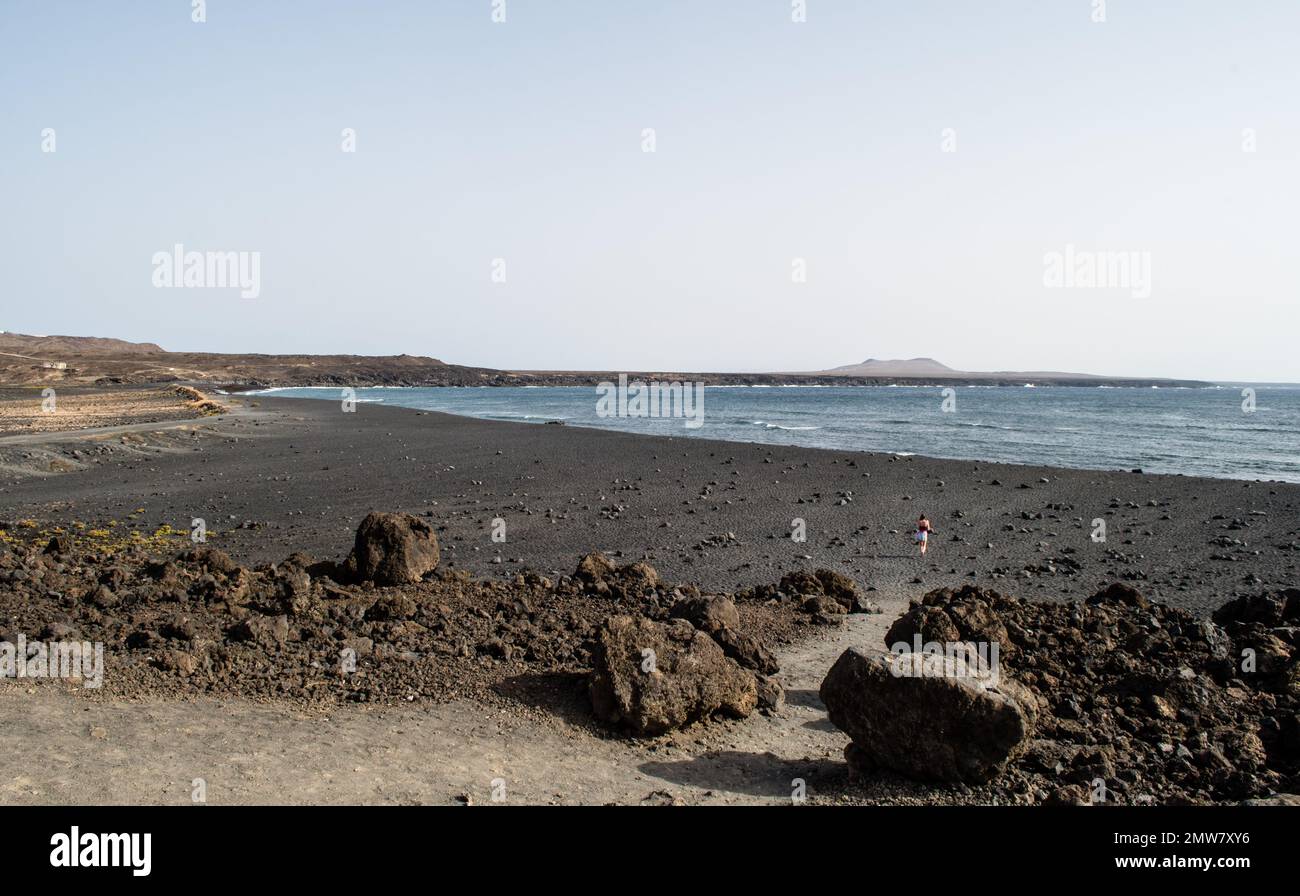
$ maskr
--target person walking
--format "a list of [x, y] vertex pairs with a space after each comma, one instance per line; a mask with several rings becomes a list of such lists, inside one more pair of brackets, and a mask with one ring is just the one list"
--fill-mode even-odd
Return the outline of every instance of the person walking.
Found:
[[915, 534], [915, 539], [919, 546], [920, 551], [920, 555], [923, 559], [927, 552], [929, 535], [934, 531], [930, 522], [925, 515], [921, 515], [918, 521]]

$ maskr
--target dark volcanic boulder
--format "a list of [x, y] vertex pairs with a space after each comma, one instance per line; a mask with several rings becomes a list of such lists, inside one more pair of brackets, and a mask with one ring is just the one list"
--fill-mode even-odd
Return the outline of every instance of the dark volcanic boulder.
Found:
[[744, 667], [766, 675], [775, 675], [781, 670], [774, 654], [769, 650], [755, 637], [730, 628], [722, 628], [711, 635], [722, 648], [726, 655]]
[[[886, 647], [901, 641], [914, 648], [915, 638], [944, 645], [996, 640], [1001, 646], [1002, 691], [1026, 708], [1013, 689], [1021, 686], [1035, 694], [1037, 715], [1031, 742], [1016, 756], [994, 786], [1014, 801], [1031, 792], [1037, 800], [1070, 801], [1100, 777], [1106, 782], [1107, 799], [1126, 804], [1151, 801], [1173, 803], [1234, 801], [1294, 790], [1300, 761], [1300, 627], [1295, 624], [1300, 590], [1284, 588], [1238, 598], [1221, 607], [1212, 621], [1151, 600], [1125, 582], [1109, 585], [1083, 602], [1025, 600], [979, 588], [943, 589], [929, 593], [890, 629]], [[857, 749], [845, 755], [860, 769], [871, 766], [870, 751]]]
[[616, 568], [614, 563], [605, 555], [599, 552], [592, 552], [582, 557], [575, 572], [575, 577], [586, 584], [594, 584], [605, 579], [609, 575], [613, 574]]
[[418, 608], [414, 600], [404, 594], [388, 594], [378, 599], [365, 613], [365, 619], [372, 621], [398, 621], [408, 619], [415, 615]]
[[823, 569], [817, 569], [814, 574], [822, 587], [822, 593], [834, 599], [852, 613], [859, 597], [857, 587], [853, 580], [842, 574], [831, 570]]
[[783, 576], [778, 585], [778, 590], [787, 594], [807, 596], [825, 596], [840, 604], [846, 612], [853, 612], [859, 605], [860, 596], [853, 580], [844, 575], [828, 569], [819, 569], [812, 571], [794, 571]]
[[57, 535], [50, 538], [44, 549], [43, 553], [50, 555], [62, 555], [70, 553], [73, 548], [73, 543], [71, 537], [64, 535]]
[[939, 607], [918, 604], [912, 607], [896, 620], [885, 635], [885, 644], [889, 647], [899, 643], [909, 645], [910, 650], [915, 638], [919, 635], [922, 643], [954, 643], [962, 640], [961, 632], [946, 611]]
[[253, 615], [239, 623], [230, 630], [229, 636], [232, 640], [252, 642], [265, 649], [274, 650], [283, 647], [289, 636], [289, 628], [286, 616], [267, 616]]
[[593, 551], [582, 558], [574, 574], [574, 579], [585, 592], [637, 604], [637, 613], [642, 610], [641, 605], [647, 601], [653, 603], [661, 587], [659, 576], [653, 566], [641, 561], [621, 566], [616, 565], [604, 554]]
[[1242, 596], [1228, 602], [1213, 614], [1214, 621], [1225, 626], [1235, 623], [1257, 623], [1270, 628], [1300, 621], [1300, 589], [1286, 589], [1280, 591], [1248, 596]]
[[1147, 609], [1150, 605], [1149, 601], [1135, 588], [1127, 583], [1115, 582], [1098, 592], [1088, 599], [1088, 605], [1103, 605], [1109, 603], [1115, 603], [1139, 609]]
[[730, 659], [710, 636], [681, 619], [662, 624], [643, 617], [617, 616], [608, 618], [597, 636], [588, 688], [595, 716], [610, 724], [625, 725], [638, 735], [658, 735], [717, 713], [746, 718], [756, 707], [758, 697], [755, 676]]
[[740, 624], [740, 617], [734, 601], [730, 597], [701, 595], [682, 598], [672, 606], [670, 612], [672, 617], [685, 619], [698, 629], [713, 634], [725, 629], [737, 629]]
[[633, 597], [642, 596], [656, 591], [661, 586], [658, 574], [654, 567], [647, 563], [638, 561], [618, 568], [619, 587], [626, 596]]
[[418, 582], [425, 574], [437, 568], [440, 556], [437, 538], [429, 524], [409, 514], [373, 512], [366, 516], [357, 530], [354, 547], [347, 564], [350, 572], [357, 578], [383, 586], [389, 586]]
[[941, 655], [910, 653], [900, 655], [852, 648], [839, 658], [821, 685], [820, 694], [832, 722], [852, 738], [851, 749], [846, 752], [858, 774], [873, 766], [888, 768], [919, 780], [982, 783], [990, 781], [1022, 750], [1032, 731], [1037, 707], [1033, 695], [1008, 680], [977, 675], [963, 660]]
[[744, 667], [766, 675], [773, 675], [779, 672], [779, 665], [775, 657], [757, 638], [739, 631], [740, 619], [737, 607], [731, 597], [721, 596], [698, 595], [683, 598], [673, 605], [670, 611], [672, 617], [687, 620], [696, 628], [711, 635], [722, 648], [726, 655]]
[[785, 701], [784, 689], [777, 680], [766, 675], [759, 675], [757, 678], [758, 708], [770, 714], [779, 712], [784, 705]]
[[801, 611], [812, 616], [815, 623], [823, 625], [839, 625], [843, 623], [846, 612], [844, 606], [833, 598], [823, 595], [811, 595], [804, 598], [800, 606]]
[[180, 558], [181, 561], [197, 565], [212, 573], [229, 574], [233, 573], [237, 566], [227, 553], [217, 548], [205, 545], [199, 545], [183, 553]]
[[996, 643], [1004, 657], [1014, 653], [1015, 647], [997, 611], [1006, 603], [1001, 595], [972, 586], [964, 586], [958, 589], [938, 589], [927, 594], [892, 625], [885, 637], [885, 645], [892, 649], [895, 644], [904, 643], [914, 650], [918, 635], [921, 643], [951, 644], [961, 642], [991, 645]]

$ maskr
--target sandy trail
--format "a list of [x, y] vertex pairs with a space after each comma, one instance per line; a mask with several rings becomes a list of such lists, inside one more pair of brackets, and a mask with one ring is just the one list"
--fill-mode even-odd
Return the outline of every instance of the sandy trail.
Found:
[[99, 441], [111, 436], [167, 431], [176, 429], [215, 432], [216, 426], [234, 419], [245, 420], [262, 417], [269, 418], [271, 414], [253, 409], [243, 402], [232, 402], [225, 396], [219, 396], [228, 409], [219, 417], [181, 417], [172, 419], [61, 430], [55, 429], [26, 432], [0, 434], [0, 448], [12, 446], [61, 446], [66, 443]]
[[193, 430], [206, 427], [206, 422], [193, 418], [96, 427], [83, 429], [60, 431], [52, 431], [0, 436], [0, 447], [21, 445], [26, 446], [60, 445], [80, 440], [91, 441], [129, 433], [155, 432], [176, 429]]
[[781, 656], [788, 703], [777, 716], [708, 724], [648, 743], [604, 738], [562, 721], [545, 723], [463, 701], [410, 710], [342, 707], [322, 715], [242, 701], [111, 703], [85, 699], [51, 685], [11, 682], [0, 683], [0, 726], [6, 731], [7, 749], [0, 756], [0, 804], [191, 804], [194, 779], [204, 780], [208, 804], [447, 804], [469, 798], [474, 804], [739, 803], [790, 803], [794, 778], [804, 778], [809, 799], [816, 799], [818, 777], [839, 776], [845, 736], [829, 724], [816, 691], [835, 658], [850, 645], [879, 642], [888, 624], [903, 608], [902, 601], [889, 601], [884, 615], [849, 617], [843, 627], [815, 635]]

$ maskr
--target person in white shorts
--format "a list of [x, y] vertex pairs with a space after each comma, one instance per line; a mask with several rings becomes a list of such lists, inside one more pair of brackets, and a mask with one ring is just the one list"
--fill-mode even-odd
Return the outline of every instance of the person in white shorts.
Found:
[[922, 558], [926, 555], [928, 544], [928, 539], [933, 530], [929, 520], [922, 514], [918, 521], [915, 535], [915, 539], [919, 546]]

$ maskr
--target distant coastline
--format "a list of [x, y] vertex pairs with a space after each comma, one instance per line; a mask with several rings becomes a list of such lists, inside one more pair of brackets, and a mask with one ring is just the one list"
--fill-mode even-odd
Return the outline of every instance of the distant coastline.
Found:
[[[925, 358], [906, 362], [874, 362], [826, 371], [749, 373], [654, 370], [591, 371], [495, 369], [458, 365], [423, 356], [287, 355], [169, 352], [154, 344], [93, 337], [40, 336], [0, 333], [0, 384], [105, 386], [174, 383], [207, 384], [231, 393], [256, 389], [325, 386], [375, 387], [506, 386], [593, 386], [625, 374], [631, 379], [695, 382], [707, 385], [897, 386], [1081, 386], [1207, 388], [1216, 384], [1200, 380], [1045, 372], [958, 372]], [[916, 361], [926, 362], [924, 368], [908, 367]]]
[[221, 383], [222, 390], [232, 393], [271, 388], [343, 387], [441, 387], [596, 386], [624, 375], [630, 380], [697, 382], [710, 386], [839, 387], [962, 387], [966, 386], [1011, 387], [1033, 386], [1139, 388], [1214, 388], [1217, 384], [1206, 381], [1129, 378], [1067, 379], [1036, 379], [1010, 376], [933, 378], [868, 377], [650, 371], [634, 372], [578, 372], [549, 374], [525, 372], [493, 371], [487, 376], [434, 375], [423, 379], [403, 376], [345, 377], [326, 372], [313, 377]]

